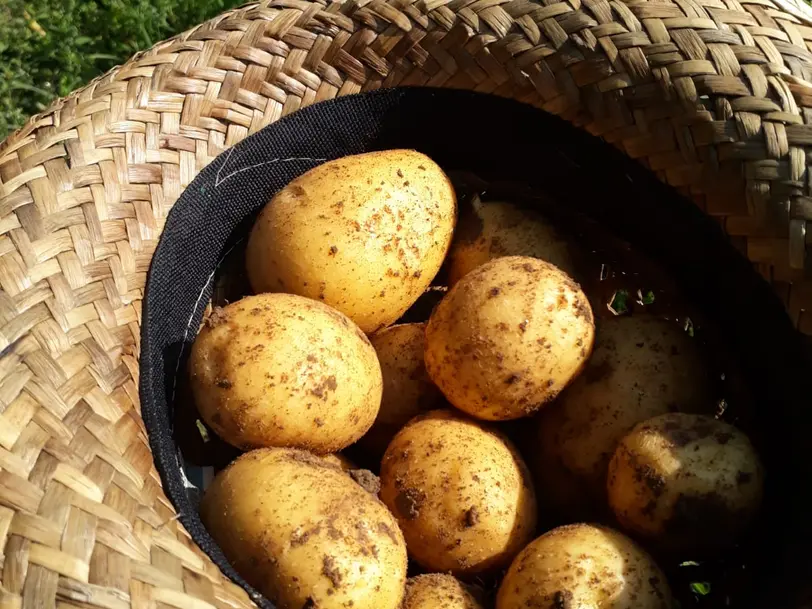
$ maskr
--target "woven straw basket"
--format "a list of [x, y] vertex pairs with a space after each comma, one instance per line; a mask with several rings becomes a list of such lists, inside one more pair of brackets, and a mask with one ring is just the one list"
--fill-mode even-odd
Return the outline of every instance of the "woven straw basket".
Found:
[[253, 607], [245, 592], [225, 578], [183, 529], [160, 486], [141, 417], [137, 389], [141, 303], [148, 267], [167, 215], [185, 187], [216, 155], [268, 124], [313, 102], [381, 87], [416, 85], [470, 89], [516, 99], [556, 114], [616, 145], [686, 195], [724, 226], [731, 239], [774, 286], [799, 330], [812, 335], [812, 285], [803, 274], [812, 242], [812, 172], [812, 10], [788, 0], [354, 0], [344, 4], [302, 0], [268, 0], [234, 10], [141, 54], [34, 118], [0, 147], [0, 479], [0, 546], [3, 550], [0, 608], [204, 609]]

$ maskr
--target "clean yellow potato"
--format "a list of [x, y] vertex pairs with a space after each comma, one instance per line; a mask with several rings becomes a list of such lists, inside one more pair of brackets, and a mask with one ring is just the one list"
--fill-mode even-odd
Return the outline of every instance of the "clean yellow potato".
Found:
[[612, 318], [599, 324], [593, 353], [582, 374], [562, 394], [557, 402], [541, 412], [537, 420], [538, 440], [531, 463], [546, 501], [557, 511], [585, 517], [581, 511], [591, 503], [605, 504], [606, 474], [609, 461], [620, 439], [637, 424], [652, 417], [672, 411], [696, 411], [713, 403], [707, 365], [696, 342], [676, 323], [643, 315]]
[[401, 609], [483, 609], [481, 605], [465, 586], [454, 577], [446, 574], [428, 574], [414, 577], [407, 580], [406, 585], [406, 592]]
[[226, 442], [243, 449], [271, 446], [300, 447], [319, 453], [335, 452], [353, 443], [367, 431], [377, 417], [382, 391], [381, 371], [374, 349], [364, 334], [344, 315], [317, 301], [287, 294], [264, 294], [245, 298], [224, 308], [215, 309], [205, 323], [193, 345], [190, 359], [191, 387], [202, 418]]
[[375, 349], [381, 366], [383, 381], [383, 393], [380, 410], [373, 426], [360, 442], [362, 447], [378, 457], [382, 455], [392, 438], [407, 422], [419, 414], [438, 407], [442, 399], [442, 395], [427, 375], [424, 360], [426, 323], [412, 323], [392, 326], [381, 331], [370, 337], [370, 341]]
[[381, 498], [396, 516], [406, 539], [410, 556], [428, 570], [468, 576], [504, 567], [533, 536], [537, 519], [535, 494], [526, 465], [513, 445], [500, 433], [489, 427], [450, 410], [438, 410], [417, 417], [398, 433], [387, 448], [381, 467]]
[[440, 167], [425, 155], [409, 150], [391, 150], [350, 156], [325, 163], [296, 178], [280, 191], [262, 211], [251, 231], [246, 250], [246, 264], [250, 283], [256, 292], [288, 292], [323, 301], [346, 314], [365, 332], [372, 333], [393, 323], [422, 295], [440, 268], [450, 245], [456, 219], [456, 196], [449, 180]]
[[454, 406], [475, 417], [487, 420], [508, 420], [530, 415], [554, 399], [582, 369], [591, 352], [594, 338], [594, 319], [588, 300], [579, 287], [569, 276], [549, 263], [533, 258], [516, 256], [495, 259], [469, 273], [453, 287], [433, 312], [427, 326], [425, 362], [430, 377]]
[[564, 238], [555, 227], [540, 214], [505, 201], [493, 201], [483, 202], [476, 196], [461, 212], [455, 237], [448, 255], [448, 269], [449, 285], [454, 285], [466, 274], [485, 263], [497, 257], [520, 255], [542, 259], [573, 275], [575, 266], [571, 242]]
[[641, 423], [622, 439], [610, 462], [608, 478], [609, 503], [622, 526], [668, 550], [701, 552], [721, 549], [732, 542], [752, 521], [759, 509], [763, 493], [764, 471], [758, 456], [746, 435], [731, 425], [710, 417], [684, 413], [670, 413]]
[[398, 609], [404, 593], [407, 564], [406, 546], [396, 521], [384, 505], [335, 467], [325, 464], [321, 458], [297, 449], [269, 448], [246, 453], [217, 475], [205, 493], [201, 505], [202, 521], [235, 569], [281, 609], [301, 609], [306, 606], [321, 609]]
[[674, 603], [666, 578], [652, 558], [627, 537], [609, 528], [586, 524], [574, 524], [553, 529], [528, 545], [513, 561], [499, 588], [495, 609], [672, 609]]

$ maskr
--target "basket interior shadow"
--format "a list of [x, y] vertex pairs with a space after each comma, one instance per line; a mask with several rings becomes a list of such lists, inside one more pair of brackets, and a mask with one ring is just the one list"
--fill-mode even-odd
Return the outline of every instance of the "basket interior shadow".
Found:
[[[757, 405], [755, 417], [762, 438], [758, 447], [768, 470], [765, 506], [756, 531], [737, 563], [746, 562], [750, 590], [740, 590], [734, 607], [795, 608], [812, 565], [809, 551], [812, 505], [812, 464], [804, 440], [812, 435], [812, 413], [802, 397], [809, 368], [806, 348], [771, 289], [733, 247], [716, 223], [637, 163], [628, 159], [609, 145], [548, 114], [517, 102], [470, 92], [413, 88], [388, 90], [341, 98], [308, 107], [267, 127], [217, 158], [193, 181], [172, 210], [152, 262], [144, 300], [140, 368], [140, 389], [143, 415], [163, 487], [196, 543], [263, 608], [274, 607], [235, 573], [200, 522], [184, 476], [172, 427], [175, 386], [212, 291], [213, 274], [223, 256], [241, 242], [258, 210], [287, 182], [323, 161], [362, 152], [395, 148], [413, 148], [429, 155], [448, 171], [468, 171], [489, 183], [522, 183], [549, 196], [557, 205], [584, 214], [662, 265], [718, 328], [729, 349], [736, 354]], [[523, 204], [532, 205], [537, 199], [526, 197]]]

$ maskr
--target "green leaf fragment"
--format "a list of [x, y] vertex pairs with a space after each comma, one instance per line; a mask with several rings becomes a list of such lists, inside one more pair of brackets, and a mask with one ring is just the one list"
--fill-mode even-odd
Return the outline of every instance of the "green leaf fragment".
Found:
[[629, 311], [628, 304], [628, 299], [629, 295], [627, 290], [621, 289], [616, 291], [607, 305], [608, 309], [615, 315], [621, 315]]
[[638, 303], [645, 306], [653, 304], [655, 301], [655, 296], [653, 291], [649, 290], [644, 293], [639, 289], [637, 293], [638, 299]]
[[690, 585], [692, 592], [701, 596], [705, 596], [711, 593], [711, 584], [708, 582], [692, 582]]
[[208, 443], [210, 440], [209, 432], [201, 420], [197, 419], [196, 424], [198, 431], [204, 443]]
[[685, 561], [681, 563], [680, 564], [681, 567], [695, 566], [699, 566], [699, 563], [695, 561], [689, 560], [690, 561]]
[[692, 320], [688, 317], [685, 318], [684, 326], [684, 330], [690, 337], [694, 337], [694, 326]]

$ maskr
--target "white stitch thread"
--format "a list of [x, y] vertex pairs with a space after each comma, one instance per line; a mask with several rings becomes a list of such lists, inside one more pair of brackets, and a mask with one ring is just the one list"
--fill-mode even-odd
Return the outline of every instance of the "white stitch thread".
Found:
[[[220, 258], [201, 289], [191, 313], [185, 329], [176, 365], [173, 381], [173, 386], [171, 399], [173, 409], [175, 400], [180, 367], [185, 351], [190, 328], [204, 294], [220, 266], [232, 251], [246, 239], [243, 237], [235, 242]], [[283, 159], [277, 158], [238, 169], [223, 177], [221, 175], [223, 168], [227, 166], [236, 147], [231, 147], [225, 160], [219, 168], [215, 177], [215, 189], [232, 177], [242, 172], [263, 166], [283, 162], [293, 162], [297, 161], [312, 162], [324, 162], [327, 158], [293, 157]], [[179, 468], [181, 472], [183, 482], [185, 489], [197, 488], [187, 479], [182, 454], [178, 451]], [[256, 596], [255, 602], [262, 597]]]
[[[241, 243], [244, 241], [244, 237], [233, 244], [221, 257], [216, 264], [214, 269], [207, 279], [199, 294], [188, 321], [184, 334], [181, 350], [178, 356], [173, 383], [172, 399], [174, 403], [176, 392], [178, 374], [185, 349], [190, 327], [204, 293], [220, 266], [228, 255]], [[292, 162], [296, 161], [319, 162], [325, 161], [325, 158], [300, 157], [293, 157], [282, 159], [278, 158], [267, 161], [239, 169], [221, 178], [222, 169], [227, 166], [236, 147], [229, 148], [228, 154], [222, 166], [218, 169], [215, 180], [215, 188], [216, 188], [230, 178], [240, 173], [254, 168], [279, 162]]]
[[172, 401], [174, 406], [179, 369], [185, 352], [189, 330], [198, 308], [205, 292], [220, 266], [230, 253], [241, 243], [245, 240], [244, 236], [234, 243], [221, 257], [216, 264], [214, 269], [208, 277], [198, 296], [189, 318], [182, 340], [180, 354], [179, 352], [173, 382]]
[[227, 156], [222, 165], [218, 169], [215, 180], [215, 188], [217, 188], [223, 183], [232, 177], [242, 172], [257, 168], [263, 166], [283, 162], [293, 162], [297, 161], [310, 162], [321, 162], [326, 161], [326, 158], [299, 157], [277, 158], [241, 168], [234, 171], [224, 177], [220, 177], [223, 170], [229, 163], [235, 147], [230, 148]]

